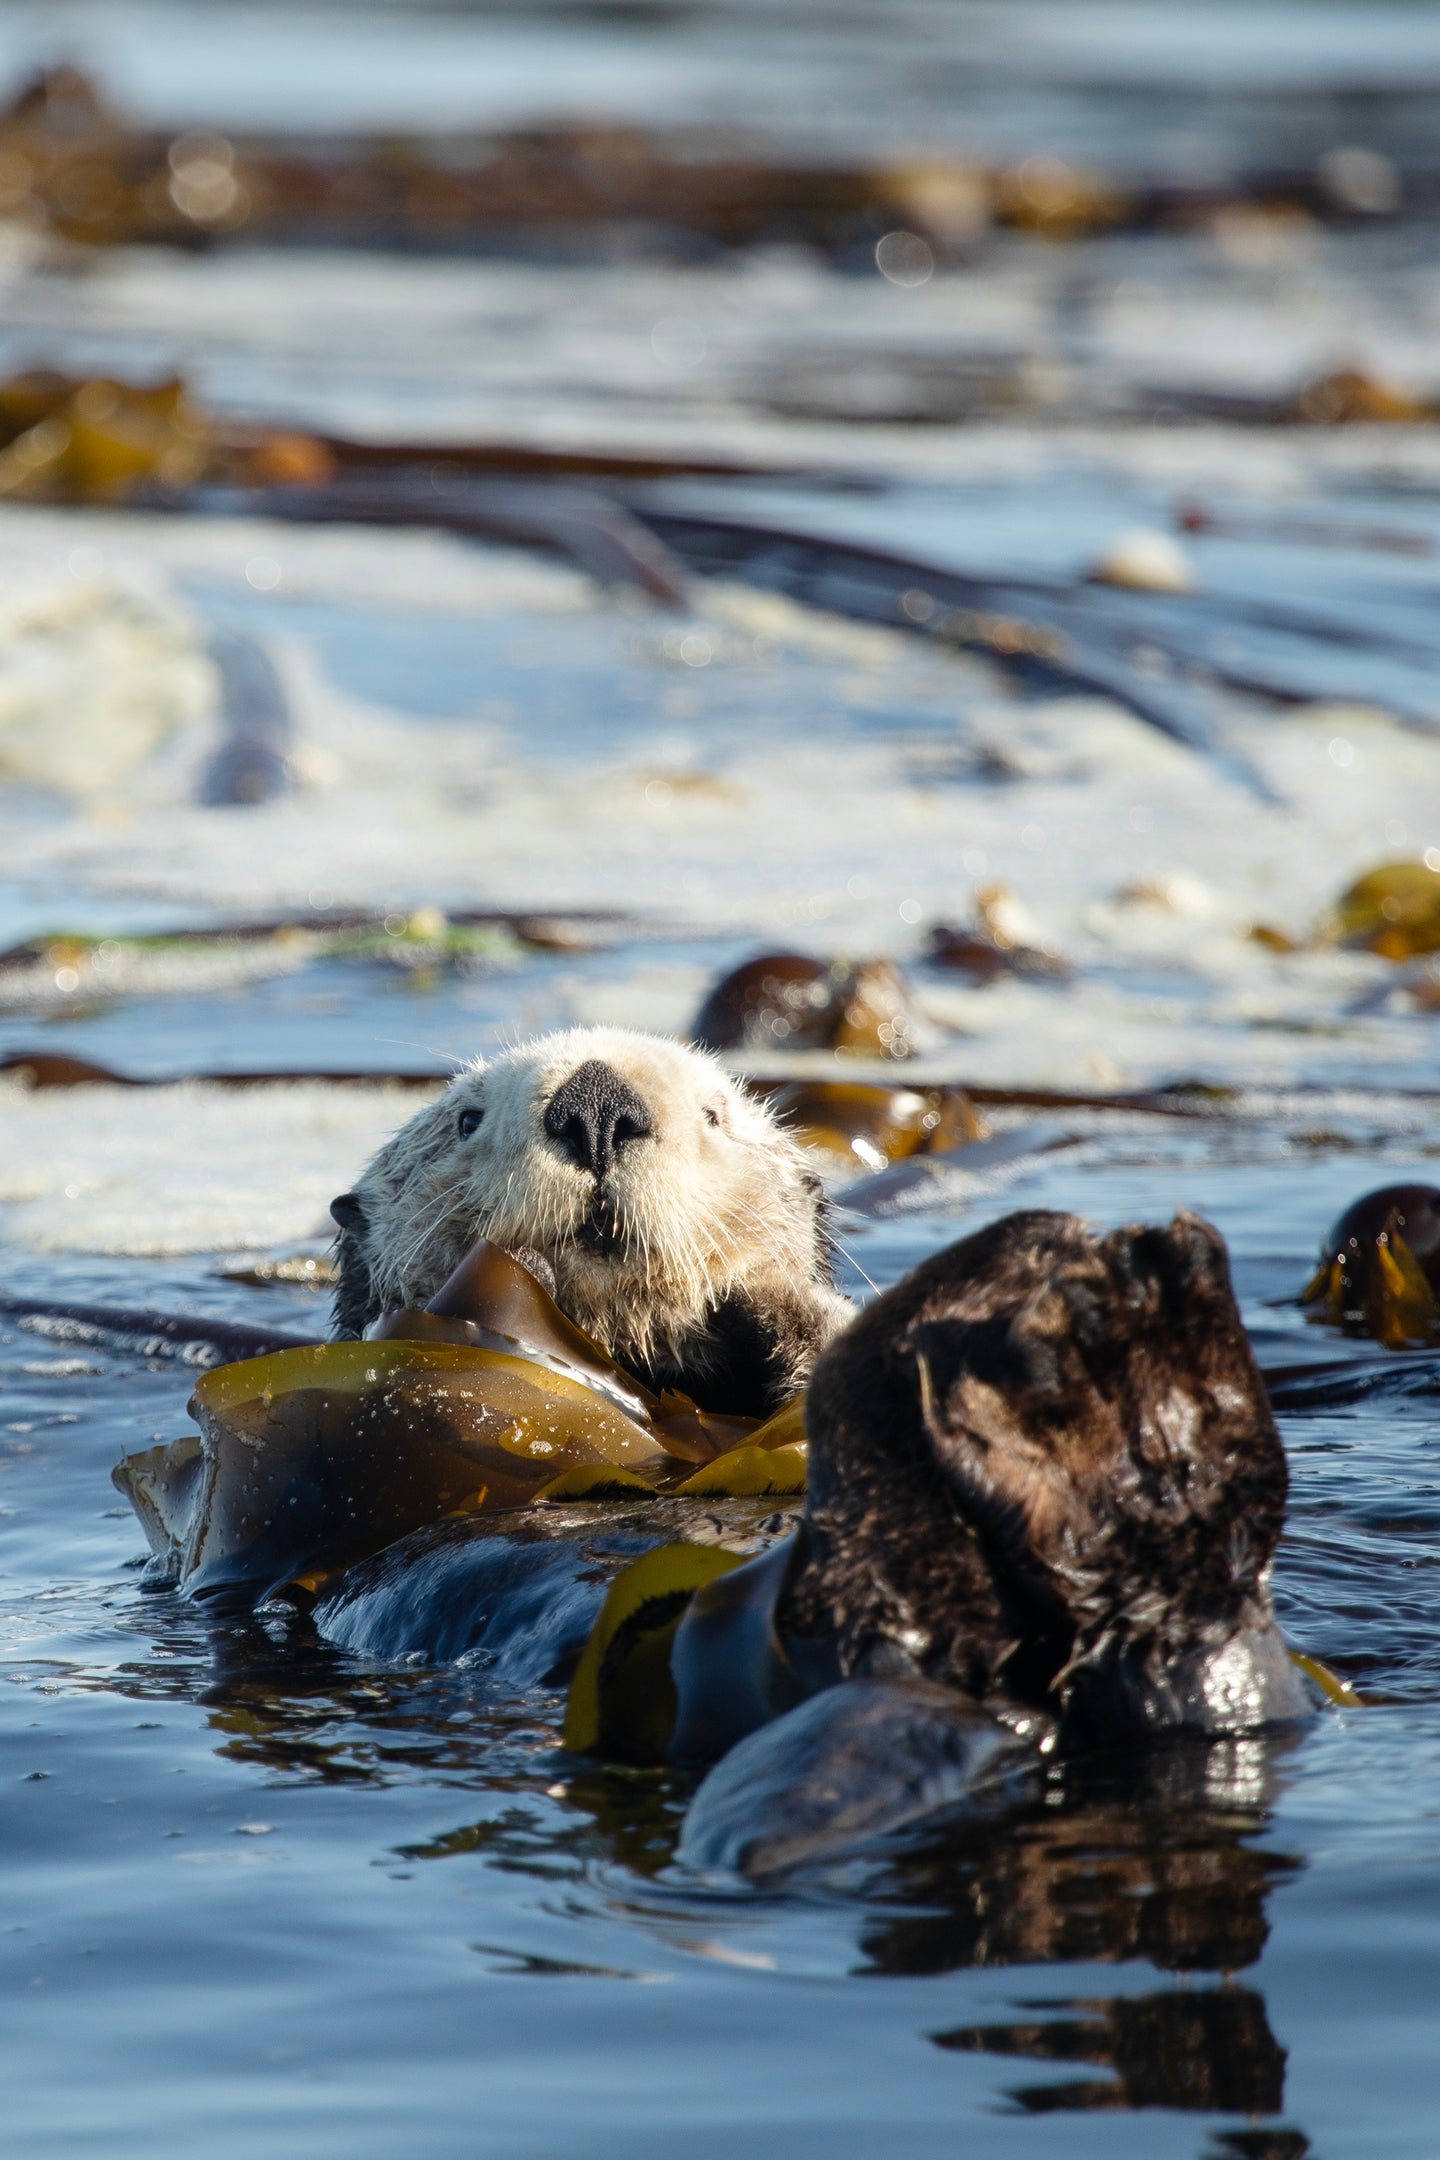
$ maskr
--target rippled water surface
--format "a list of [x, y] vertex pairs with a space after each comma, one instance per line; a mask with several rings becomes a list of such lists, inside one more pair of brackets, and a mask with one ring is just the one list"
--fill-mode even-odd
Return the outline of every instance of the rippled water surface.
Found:
[[[137, 1529], [107, 1485], [117, 1455], [180, 1428], [188, 1382], [173, 1366], [75, 1348], [10, 1327], [0, 1339], [4, 1384], [0, 1741], [10, 1793], [4, 1861], [7, 2091], [19, 2151], [295, 2150], [660, 2153], [682, 2137], [697, 2150], [907, 2151], [1260, 2153], [1425, 2151], [1437, 2094], [1432, 2001], [1440, 1973], [1440, 1820], [1430, 1795], [1440, 1764], [1433, 1570], [1440, 1490], [1434, 1393], [1418, 1392], [1287, 1421], [1295, 1490], [1278, 1591], [1291, 1636], [1383, 1698], [1375, 1707], [1327, 1715], [1308, 1735], [1081, 1766], [1017, 1816], [912, 1838], [779, 1894], [740, 1893], [691, 1878], [671, 1858], [684, 1792], [672, 1776], [576, 1767], [556, 1747], [557, 1696], [498, 1692], [480, 1671], [389, 1670], [294, 1637], [277, 1619], [226, 1628], [136, 1579]], [[1201, 1204], [1230, 1236], [1246, 1310], [1272, 1363], [1312, 1347], [1273, 1298], [1294, 1287], [1325, 1214], [1355, 1186], [1355, 1163], [1254, 1133], [1223, 1148], [1094, 1138], [1013, 1183], [1008, 1201], [1082, 1207], [1100, 1221]], [[221, 1286], [200, 1263], [72, 1262], [27, 1268], [30, 1285], [305, 1325], [307, 1297]], [[978, 1214], [973, 1211], [846, 1240], [881, 1284]], [[1426, 1162], [1395, 1148], [1384, 1173], [1423, 1174]]]

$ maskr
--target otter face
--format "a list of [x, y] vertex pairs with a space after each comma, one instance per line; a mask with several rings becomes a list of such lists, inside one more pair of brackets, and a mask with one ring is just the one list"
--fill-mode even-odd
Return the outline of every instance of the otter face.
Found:
[[813, 1351], [850, 1309], [828, 1291], [829, 1257], [815, 1178], [770, 1115], [709, 1057], [669, 1040], [598, 1028], [542, 1038], [459, 1074], [439, 1101], [414, 1118], [372, 1162], [354, 1193], [337, 1202], [342, 1283], [336, 1314], [342, 1330], [357, 1332], [383, 1309], [425, 1303], [477, 1238], [540, 1253], [555, 1271], [557, 1300], [570, 1317], [618, 1356], [670, 1377], [695, 1361], [695, 1337], [737, 1295], [754, 1306], [791, 1297], [825, 1308], [826, 1325], [811, 1329]]

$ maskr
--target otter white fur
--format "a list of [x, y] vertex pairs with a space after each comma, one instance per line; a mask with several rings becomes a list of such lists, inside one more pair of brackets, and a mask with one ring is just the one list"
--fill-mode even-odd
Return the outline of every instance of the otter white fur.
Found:
[[772, 1115], [711, 1057], [665, 1038], [611, 1029], [575, 1030], [538, 1039], [459, 1072], [442, 1097], [415, 1117], [372, 1159], [355, 1189], [332, 1205], [340, 1229], [336, 1332], [354, 1337], [384, 1310], [425, 1305], [477, 1238], [541, 1256], [553, 1272], [555, 1298], [565, 1312], [636, 1376], [656, 1387], [680, 1386], [710, 1409], [764, 1416], [804, 1383], [814, 1358], [854, 1311], [832, 1287], [833, 1254], [819, 1181]]

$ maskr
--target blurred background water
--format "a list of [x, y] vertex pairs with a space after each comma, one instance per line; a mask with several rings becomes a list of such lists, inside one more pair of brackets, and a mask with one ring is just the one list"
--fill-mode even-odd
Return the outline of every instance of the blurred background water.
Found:
[[[1213, 1121], [1071, 1108], [1058, 1149], [950, 1180], [928, 1205], [846, 1230], [876, 1284], [1004, 1206], [1069, 1206], [1104, 1224], [1196, 1205], [1230, 1238], [1246, 1319], [1274, 1361], [1320, 1349], [1291, 1299], [1333, 1214], [1365, 1186], [1433, 1174], [1440, 538], [1440, 18], [1426, 5], [751, 0], [610, 7], [10, 0], [0, 24], [0, 777], [0, 1280], [20, 1292], [320, 1329], [320, 1293], [234, 1279], [246, 1260], [323, 1254], [328, 1199], [423, 1096], [394, 1082], [221, 1088], [211, 1074], [433, 1074], [527, 1032], [582, 1020], [685, 1030], [715, 973], [763, 947], [896, 959], [909, 971], [918, 1058], [903, 1070], [792, 1056], [785, 1069], [1100, 1094], [1187, 1083], [1235, 1091]], [[0, 1328], [6, 2092], [14, 2151], [238, 2153], [785, 2154], [1426, 2155], [1434, 2147], [1437, 1853], [1436, 1413], [1423, 1377], [1287, 1421], [1295, 1501], [1277, 1580], [1287, 1627], [1379, 1699], [1292, 1740], [1082, 1767], [997, 1824], [949, 1825], [781, 1894], [722, 1892], [672, 1862], [684, 1787], [673, 1777], [576, 1769], [557, 1749], [559, 1698], [301, 1644], [276, 1620], [227, 1629], [137, 1582], [138, 1529], [107, 1483], [119, 1453], [183, 1430], [188, 1379], [173, 1360]], [[1355, 877], [1399, 861], [1419, 880], [1418, 929], [1334, 910]], [[60, 1054], [159, 1085], [32, 1086], [36, 1058]], [[941, 965], [940, 924], [989, 939], [990, 972]], [[188, 402], [139, 421], [130, 393], [174, 377]]]

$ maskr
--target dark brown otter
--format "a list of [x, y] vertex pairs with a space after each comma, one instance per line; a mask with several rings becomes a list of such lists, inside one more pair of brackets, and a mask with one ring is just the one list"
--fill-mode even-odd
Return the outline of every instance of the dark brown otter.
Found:
[[[990, 1809], [1021, 1793], [1045, 1753], [1181, 1728], [1216, 1737], [1304, 1719], [1314, 1708], [1275, 1624], [1267, 1578], [1287, 1499], [1285, 1458], [1235, 1305], [1221, 1238], [1197, 1217], [1095, 1237], [1073, 1216], [1033, 1211], [1009, 1217], [936, 1255], [864, 1310], [818, 1361], [807, 1396], [810, 1490], [793, 1564], [772, 1608], [762, 1595], [773, 1554], [699, 1590], [677, 1631], [672, 1659], [681, 1710], [673, 1750], [703, 1761], [709, 1737], [718, 1756], [686, 1814], [680, 1859], [764, 1877], [824, 1859], [942, 1809]], [[704, 1681], [729, 1617], [728, 1640], [749, 1683], [748, 1729], [706, 1711]]]
[[1286, 1460], [1233, 1297], [1223, 1240], [1207, 1223], [1184, 1213], [1166, 1228], [1127, 1228], [1098, 1239], [1074, 1216], [1039, 1211], [1013, 1215], [938, 1253], [867, 1308], [819, 1360], [809, 1390], [810, 1488], [799, 1556], [775, 1620], [802, 1661], [828, 1644], [845, 1677], [917, 1676], [946, 1683], [977, 1703], [1020, 1702], [1058, 1713], [1070, 1738], [1184, 1724], [1235, 1731], [1307, 1708], [1275, 1628], [1267, 1575], [1282, 1525], [1287, 1491]]

